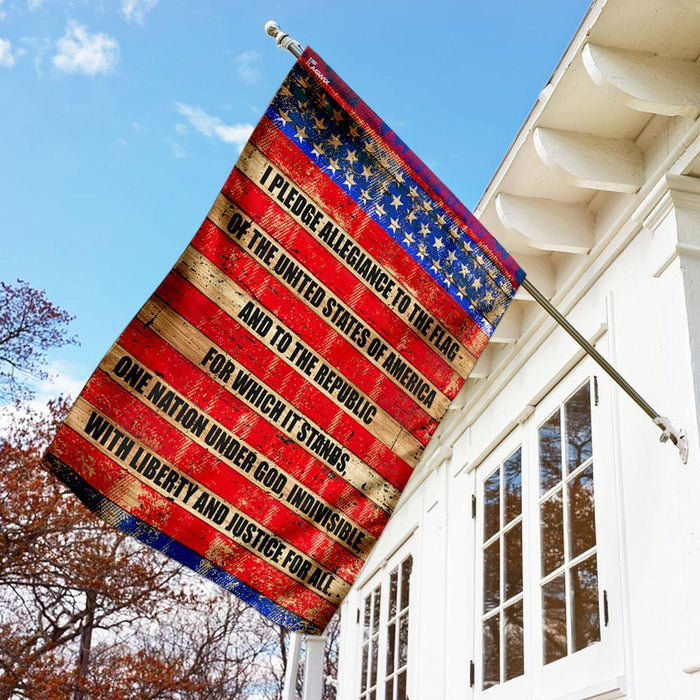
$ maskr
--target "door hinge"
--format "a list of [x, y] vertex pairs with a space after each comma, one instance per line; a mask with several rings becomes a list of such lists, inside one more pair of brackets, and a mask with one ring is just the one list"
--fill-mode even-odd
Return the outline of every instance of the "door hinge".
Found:
[[471, 516], [474, 520], [476, 518], [477, 502], [476, 496], [472, 494], [471, 499]]
[[607, 590], [603, 590], [603, 609], [604, 625], [607, 627], [609, 623], [609, 616], [608, 597]]
[[360, 610], [358, 607], [356, 610], [356, 624], [359, 624], [360, 622]]
[[593, 381], [594, 403], [595, 407], [599, 405], [599, 398], [598, 377], [594, 374]]
[[475, 683], [475, 665], [473, 660], [470, 660], [469, 669], [469, 677], [470, 687], [474, 687]]

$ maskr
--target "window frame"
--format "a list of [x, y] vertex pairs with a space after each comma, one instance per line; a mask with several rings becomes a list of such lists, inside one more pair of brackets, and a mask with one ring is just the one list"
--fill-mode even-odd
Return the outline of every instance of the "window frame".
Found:
[[[528, 603], [530, 579], [526, 571], [527, 559], [524, 555], [529, 545], [529, 528], [527, 527], [528, 507], [525, 458], [522, 447], [522, 426], [517, 426], [475, 470], [476, 519], [472, 520], [475, 525], [475, 541], [474, 550], [476, 559], [475, 568], [474, 603], [474, 647], [475, 651], [474, 684], [474, 697], [497, 697], [501, 700], [518, 700], [526, 695], [529, 664], [528, 641]], [[483, 508], [485, 483], [496, 470], [504, 467], [505, 463], [519, 448], [521, 452], [521, 515], [523, 586], [521, 598], [523, 605], [523, 640], [524, 674], [485, 689], [483, 687], [483, 636], [484, 602], [483, 587], [484, 515]], [[502, 645], [499, 657], [500, 672], [503, 676], [503, 652]], [[508, 527], [499, 529], [499, 538]], [[502, 613], [504, 601], [502, 599], [499, 606]]]
[[[622, 607], [616, 474], [617, 468], [613, 442], [615, 419], [611, 397], [610, 380], [601, 376], [594, 363], [586, 358], [554, 385], [529, 413], [474, 470], [474, 492], [477, 504], [476, 517], [473, 521], [475, 545], [474, 612], [474, 698], [509, 700], [533, 694], [543, 698], [554, 698], [608, 684], [624, 676], [624, 624]], [[540, 504], [538, 429], [554, 411], [569, 399], [587, 380], [590, 384], [596, 539], [595, 550], [598, 570], [600, 641], [544, 665], [542, 622]], [[483, 602], [483, 532], [484, 524], [483, 501], [485, 480], [521, 445], [522, 490], [524, 675], [482, 690], [483, 649], [482, 634]], [[605, 624], [604, 590], [607, 598], [608, 624]], [[568, 570], [575, 559], [566, 561], [565, 566]], [[561, 488], [567, 488], [565, 476]]]
[[[364, 625], [365, 600], [374, 590], [379, 590], [380, 605], [379, 610], [377, 669], [377, 680], [374, 698], [378, 700], [393, 700], [386, 697], [386, 682], [391, 675], [395, 679], [406, 666], [406, 698], [411, 697], [414, 671], [412, 664], [415, 631], [416, 573], [416, 558], [409, 539], [388, 557], [382, 565], [362, 586], [358, 593], [359, 613], [357, 622], [358, 662], [356, 666], [356, 678], [354, 698], [361, 700], [370, 697], [369, 689], [362, 691], [363, 654], [365, 641], [363, 633]], [[392, 672], [387, 672], [388, 638], [390, 620], [398, 620], [405, 616], [408, 622], [408, 635], [405, 666], [394, 663]], [[397, 594], [397, 611], [392, 617], [389, 610], [391, 575], [395, 568], [400, 572], [403, 564], [410, 556], [412, 560], [411, 571], [409, 578], [408, 603], [407, 608], [399, 609], [401, 598], [401, 579], [399, 574]], [[399, 649], [395, 646], [395, 654], [398, 655]]]

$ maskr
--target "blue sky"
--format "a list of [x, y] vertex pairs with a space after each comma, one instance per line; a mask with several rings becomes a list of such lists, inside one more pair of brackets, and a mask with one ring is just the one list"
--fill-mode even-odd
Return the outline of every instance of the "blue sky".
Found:
[[[469, 207], [473, 208], [585, 14], [589, 0], [474, 0], [422, 2], [319, 1], [111, 0], [0, 0], [0, 237], [0, 280], [24, 279], [76, 316], [73, 326], [82, 346], [58, 351], [50, 357], [58, 389], [74, 390], [92, 371], [110, 345], [174, 263], [202, 221], [249, 134], [294, 60], [262, 32], [265, 21], [273, 18], [303, 44], [310, 44], [423, 159]], [[40, 394], [52, 391], [42, 384]]]

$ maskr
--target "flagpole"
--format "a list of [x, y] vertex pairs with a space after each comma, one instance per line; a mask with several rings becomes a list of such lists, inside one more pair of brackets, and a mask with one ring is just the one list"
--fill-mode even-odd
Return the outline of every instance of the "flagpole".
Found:
[[602, 369], [613, 379], [652, 420], [662, 431], [661, 441], [665, 442], [670, 439], [678, 449], [683, 463], [687, 463], [688, 453], [688, 443], [687, 438], [683, 431], [676, 429], [668, 418], [660, 415], [580, 333], [546, 298], [526, 277], [521, 285], [544, 310], [577, 342], [582, 349], [597, 362]]
[[[678, 448], [683, 464], [687, 463], [688, 453], [688, 441], [684, 432], [675, 428], [667, 417], [661, 416], [577, 330], [567, 320], [526, 277], [521, 285], [545, 311], [571, 336], [587, 354], [593, 358], [601, 367], [642, 409], [662, 431], [660, 441], [665, 442], [669, 440]], [[288, 33], [284, 32], [275, 21], [266, 22], [265, 30], [274, 39], [280, 48], [289, 50], [296, 58], [300, 57], [303, 51], [301, 44], [290, 37]]]

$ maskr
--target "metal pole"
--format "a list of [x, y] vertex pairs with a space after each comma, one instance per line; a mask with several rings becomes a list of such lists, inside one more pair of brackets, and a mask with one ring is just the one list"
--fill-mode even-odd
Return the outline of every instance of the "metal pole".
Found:
[[677, 446], [683, 463], [687, 463], [688, 451], [688, 444], [686, 435], [674, 427], [669, 419], [660, 415], [579, 332], [546, 298], [526, 277], [523, 281], [522, 286], [533, 298], [579, 345], [582, 349], [596, 361], [602, 368], [632, 399], [653, 421], [662, 431], [661, 441], [665, 442], [669, 439]]

